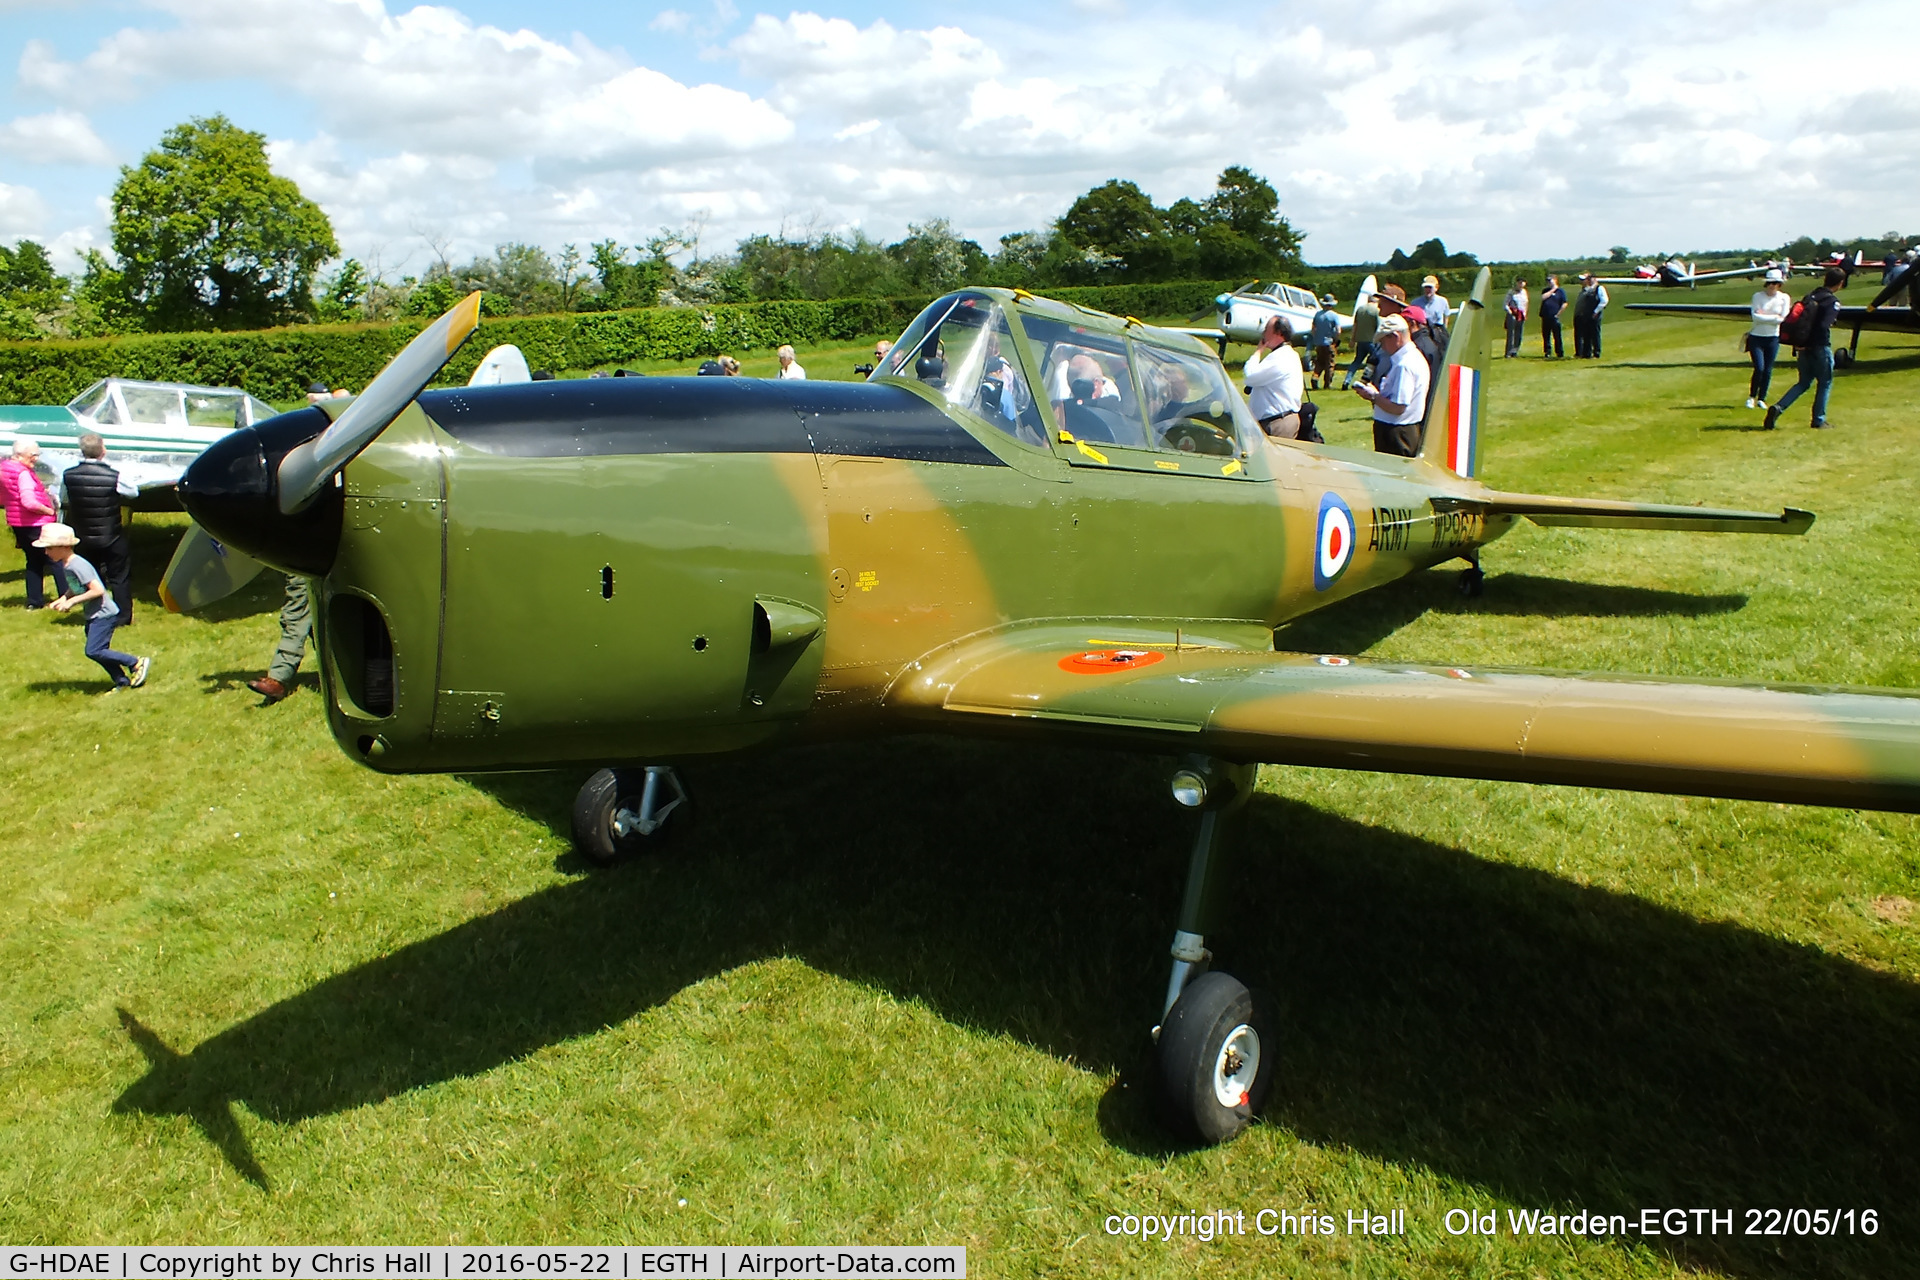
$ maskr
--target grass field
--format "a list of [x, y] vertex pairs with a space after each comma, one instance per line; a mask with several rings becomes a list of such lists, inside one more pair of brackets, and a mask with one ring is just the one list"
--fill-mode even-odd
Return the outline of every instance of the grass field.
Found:
[[[1920, 822], [1904, 816], [1302, 769], [1263, 769], [1219, 963], [1274, 990], [1286, 1019], [1280, 1081], [1265, 1123], [1222, 1150], [1171, 1148], [1149, 1120], [1144, 1069], [1189, 836], [1156, 760], [926, 739], [793, 750], [686, 770], [701, 809], [696, 839], [664, 859], [590, 875], [565, 848], [573, 776], [383, 778], [353, 765], [330, 743], [312, 684], [272, 708], [245, 692], [275, 639], [276, 581], [190, 619], [145, 604], [121, 647], [157, 655], [150, 687], [104, 699], [76, 624], [22, 611], [19, 555], [0, 561], [4, 810], [0, 815], [0, 1238], [23, 1242], [965, 1243], [976, 1276], [1897, 1276], [1920, 1270]], [[1757, 433], [1734, 324], [1640, 318], [1615, 307], [1603, 363], [1498, 362], [1490, 376], [1485, 478], [1506, 489], [1818, 511], [1806, 539], [1521, 529], [1488, 551], [1485, 598], [1466, 602], [1439, 569], [1282, 629], [1282, 646], [1415, 659], [1912, 687], [1920, 684], [1920, 342], [1867, 337], [1860, 367], [1837, 380], [1830, 433], [1807, 431], [1804, 402], [1779, 432]], [[1628, 1212], [1669, 1208], [1753, 1209], [1876, 1209], [1877, 1235], [1594, 1239], [1507, 1234], [1507, 1209]], [[1105, 1233], [1109, 1213], [1404, 1208], [1409, 1234], [1128, 1241]], [[134, 532], [145, 601], [180, 525], [144, 516]], [[1365, 405], [1333, 394], [1321, 420], [1336, 443], [1364, 439]], [[1448, 1208], [1500, 1211], [1500, 1235], [1449, 1235]], [[810, 358], [852, 364], [868, 343]]]

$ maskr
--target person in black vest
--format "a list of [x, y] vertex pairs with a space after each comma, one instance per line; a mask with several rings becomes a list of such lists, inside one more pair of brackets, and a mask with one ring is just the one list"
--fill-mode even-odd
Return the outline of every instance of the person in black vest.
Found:
[[1610, 300], [1607, 291], [1590, 270], [1581, 276], [1582, 285], [1574, 303], [1574, 319], [1576, 358], [1601, 358], [1601, 330], [1604, 310]]
[[78, 554], [95, 566], [108, 586], [119, 612], [119, 625], [130, 625], [133, 620], [130, 543], [121, 520], [121, 501], [139, 498], [139, 488], [105, 460], [104, 440], [97, 433], [87, 432], [78, 437], [82, 461], [64, 472], [61, 483], [66, 495], [62, 510], [78, 537]]

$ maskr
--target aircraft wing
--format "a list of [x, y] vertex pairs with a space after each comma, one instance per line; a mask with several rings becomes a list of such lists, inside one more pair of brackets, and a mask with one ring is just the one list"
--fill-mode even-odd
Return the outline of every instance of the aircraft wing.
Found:
[[925, 727], [1010, 736], [1040, 734], [1171, 753], [1197, 751], [1241, 761], [1601, 787], [1844, 807], [1920, 812], [1920, 693], [1751, 685], [1584, 673], [1436, 666], [1271, 651], [1258, 624], [1084, 620], [988, 633], [930, 654], [897, 681], [887, 700], [895, 715]]
[[1750, 277], [1763, 274], [1769, 268], [1755, 264], [1745, 268], [1738, 268], [1707, 272], [1695, 272], [1691, 278], [1696, 283], [1701, 283], [1731, 278]]
[[[1920, 327], [1911, 308], [1888, 306], [1872, 309], [1862, 306], [1841, 306], [1833, 329], [1851, 331], [1909, 333], [1920, 331]], [[1667, 314], [1699, 316], [1746, 321], [1751, 319], [1750, 307], [1742, 304], [1706, 304], [1630, 303], [1628, 309]]]

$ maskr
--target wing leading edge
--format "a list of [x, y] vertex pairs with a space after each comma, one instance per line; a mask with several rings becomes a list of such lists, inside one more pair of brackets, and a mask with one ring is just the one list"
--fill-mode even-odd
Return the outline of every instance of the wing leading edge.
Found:
[[888, 705], [906, 720], [950, 732], [1076, 736], [1138, 749], [1206, 752], [1233, 760], [1587, 786], [1907, 812], [1920, 811], [1920, 694], [1703, 682], [1603, 674], [1427, 666], [1258, 650], [1259, 628], [1087, 621], [1049, 624], [976, 637], [927, 656], [895, 684]]

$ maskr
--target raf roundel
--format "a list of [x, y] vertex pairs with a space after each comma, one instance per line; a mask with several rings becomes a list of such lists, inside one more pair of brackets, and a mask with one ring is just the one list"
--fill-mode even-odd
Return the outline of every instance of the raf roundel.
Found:
[[1329, 492], [1322, 497], [1318, 514], [1314, 560], [1314, 586], [1317, 591], [1326, 591], [1341, 577], [1351, 560], [1354, 544], [1354, 520], [1348, 504], [1335, 493]]

